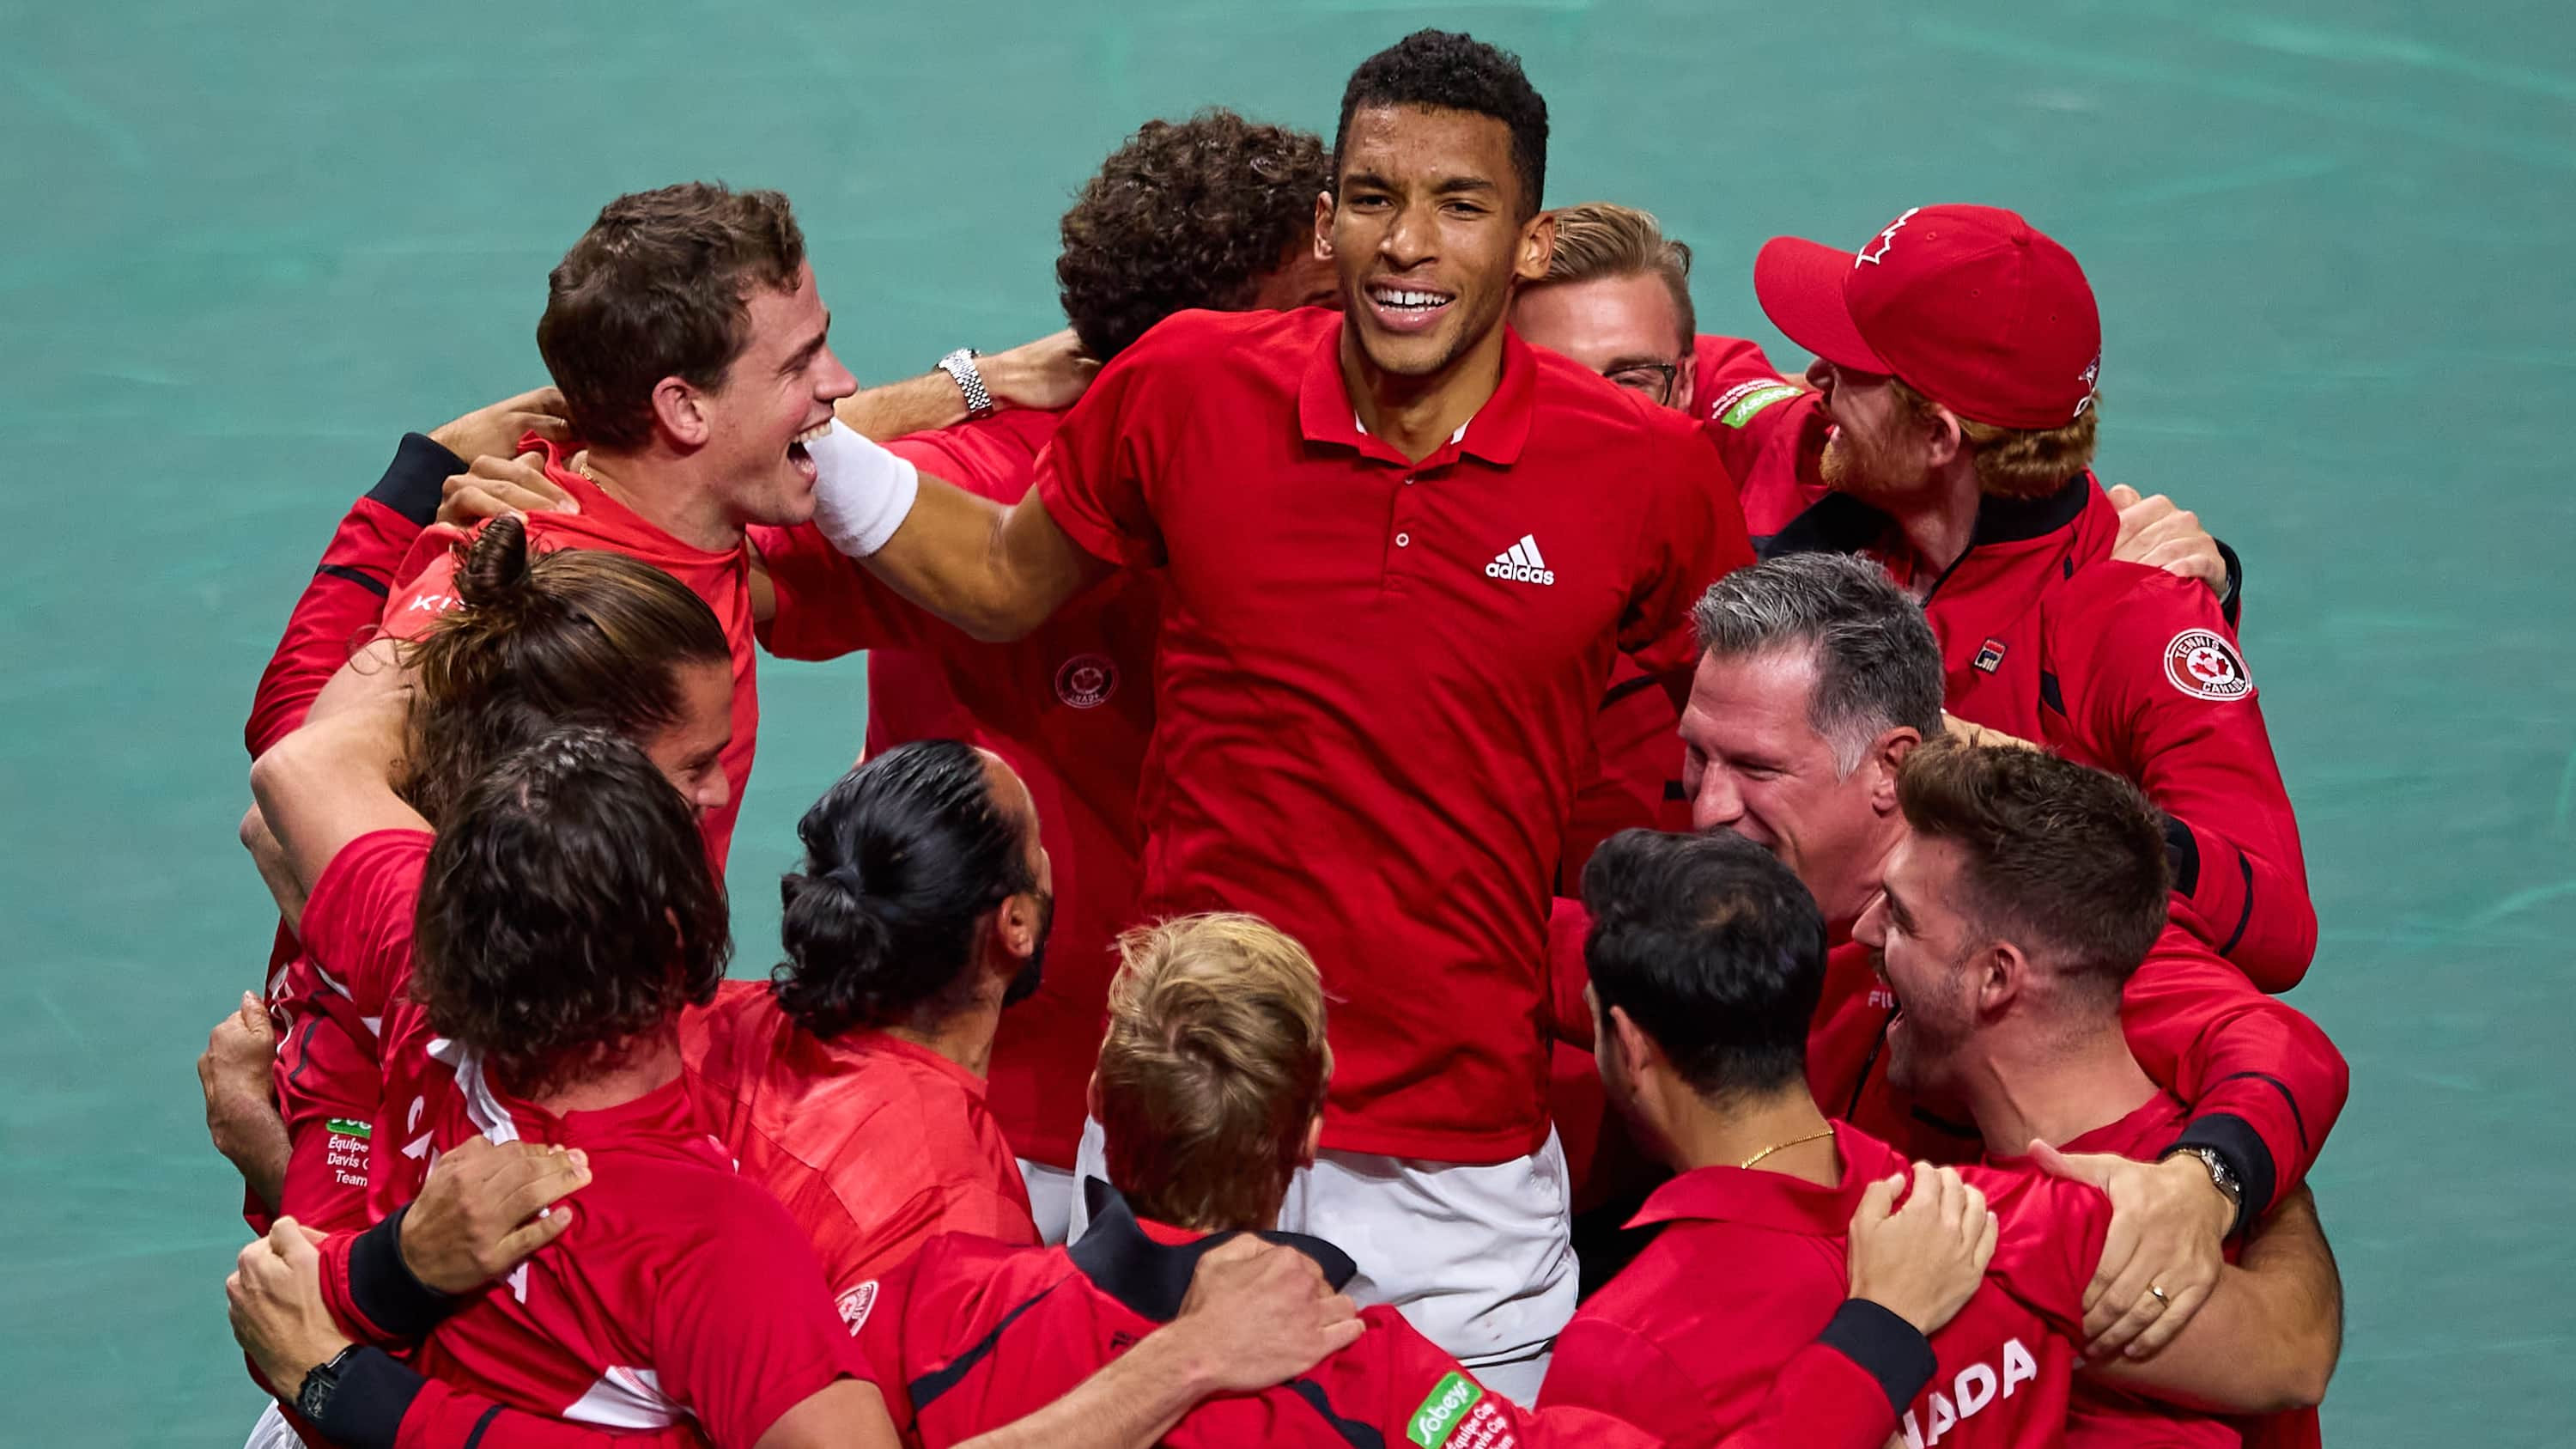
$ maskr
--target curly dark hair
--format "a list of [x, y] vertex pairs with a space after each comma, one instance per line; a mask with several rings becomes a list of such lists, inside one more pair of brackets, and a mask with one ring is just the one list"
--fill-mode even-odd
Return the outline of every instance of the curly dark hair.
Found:
[[432, 846], [416, 909], [414, 991], [435, 1031], [480, 1052], [500, 1087], [533, 1097], [612, 1064], [634, 1039], [670, 1023], [683, 1006], [711, 1002], [731, 951], [725, 898], [688, 805], [635, 744], [607, 731], [587, 726], [559, 728], [497, 761], [461, 795]]
[[1176, 310], [1238, 310], [1249, 305], [1262, 277], [1278, 268], [1292, 245], [1311, 234], [1316, 196], [1330, 186], [1331, 176], [1321, 139], [1309, 132], [1250, 121], [1230, 110], [1211, 107], [1183, 122], [1150, 120], [1108, 157], [1061, 221], [1062, 250], [1056, 268], [1064, 313], [1089, 354], [1105, 362]]
[[1512, 160], [1521, 188], [1516, 217], [1524, 221], [1540, 209], [1544, 186], [1549, 125], [1546, 103], [1524, 75], [1518, 56], [1462, 34], [1425, 28], [1365, 60], [1352, 74], [1342, 99], [1333, 152], [1333, 169], [1337, 182], [1345, 143], [1354, 113], [1364, 107], [1404, 106], [1465, 112], [1492, 117], [1509, 127]]
[[954, 1011], [968, 992], [979, 922], [1008, 899], [1037, 885], [1026, 851], [1035, 820], [1015, 817], [996, 800], [982, 754], [958, 740], [912, 741], [867, 760], [836, 783], [801, 819], [798, 829], [807, 854], [802, 869], [782, 877], [782, 941], [789, 958], [771, 973], [780, 1006], [810, 1033], [828, 1039], [856, 1027], [879, 1027]]

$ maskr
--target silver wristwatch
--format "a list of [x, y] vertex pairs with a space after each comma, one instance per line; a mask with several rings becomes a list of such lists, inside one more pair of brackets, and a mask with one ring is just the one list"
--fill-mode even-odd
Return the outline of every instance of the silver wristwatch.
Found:
[[2219, 1151], [2206, 1145], [2188, 1144], [2174, 1147], [2167, 1151], [2159, 1161], [2186, 1154], [2193, 1156], [2205, 1167], [2213, 1184], [2230, 1203], [2240, 1223], [2244, 1214], [2243, 1187], [2236, 1174]]
[[980, 354], [972, 348], [960, 348], [939, 359], [937, 366], [951, 376], [963, 394], [970, 419], [978, 420], [990, 417], [995, 411], [994, 402], [982, 379], [975, 361]]

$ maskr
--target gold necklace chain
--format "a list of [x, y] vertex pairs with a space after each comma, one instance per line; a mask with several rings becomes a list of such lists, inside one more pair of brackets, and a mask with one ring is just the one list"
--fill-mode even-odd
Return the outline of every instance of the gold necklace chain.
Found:
[[1834, 1129], [1830, 1124], [1821, 1130], [1776, 1144], [1761, 1151], [1739, 1164], [1740, 1169], [1750, 1169], [1773, 1154], [1791, 1147], [1831, 1136]]

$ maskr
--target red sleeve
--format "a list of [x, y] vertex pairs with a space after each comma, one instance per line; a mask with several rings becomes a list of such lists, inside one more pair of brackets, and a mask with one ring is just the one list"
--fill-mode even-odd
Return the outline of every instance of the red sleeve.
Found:
[[1650, 1339], [1596, 1314], [1579, 1314], [1560, 1335], [1536, 1405], [1541, 1410], [1586, 1409], [1610, 1415], [1641, 1428], [1671, 1446], [1710, 1445], [1719, 1441], [1726, 1406], [1705, 1398], [1697, 1381]]
[[314, 697], [378, 621], [398, 568], [417, 535], [435, 517], [445, 477], [465, 469], [465, 462], [421, 434], [407, 434], [377, 487], [354, 503], [327, 546], [313, 576], [293, 608], [279, 642], [257, 685], [244, 740], [254, 758], [300, 724]]
[[1691, 627], [1691, 609], [1714, 580], [1756, 561], [1733, 484], [1708, 443], [1684, 430], [1657, 429], [1658, 435], [1670, 439], [1657, 460], [1672, 476], [1652, 480], [1665, 507], [1646, 516], [1641, 548], [1650, 562], [1641, 572], [1621, 625], [1619, 644], [1646, 673], [1686, 680], [1700, 653]]
[[967, 637], [908, 602], [858, 562], [839, 552], [810, 522], [790, 528], [755, 527], [748, 531], [775, 593], [773, 618], [756, 630], [761, 644], [775, 657], [798, 660], [828, 660], [866, 649], [924, 647], [940, 629], [961, 640]]
[[2348, 1065], [2330, 1040], [2305, 1014], [2257, 990], [2237, 971], [2182, 932], [2170, 929], [2123, 989], [2123, 1026], [2132, 1052], [2148, 1075], [2190, 1104], [2194, 1116], [2176, 1142], [2217, 1148], [2235, 1167], [2242, 1181], [2247, 1220], [2261, 1214], [2302, 1181], [2344, 1106], [2349, 1091]]
[[1987, 1275], [2002, 1282], [2013, 1297], [2050, 1320], [2056, 1331], [2080, 1341], [2085, 1295], [2098, 1263], [2112, 1213], [2107, 1196], [2089, 1185], [2050, 1178], [2034, 1169], [1969, 1169], [1968, 1179], [1984, 1193], [1999, 1222], [1998, 1246]]
[[1809, 434], [1824, 427], [1819, 396], [1788, 381], [1775, 363], [1753, 344], [1735, 338], [1699, 337], [1692, 410], [1741, 491], [1742, 509], [1755, 536], [1767, 537], [1822, 496], [1822, 481], [1814, 476]]
[[412, 962], [413, 926], [422, 877], [435, 836], [423, 831], [383, 829], [356, 838], [333, 856], [313, 885], [301, 923], [307, 949], [318, 966], [364, 1015], [377, 1015], [408, 983]]
[[655, 1286], [652, 1360], [663, 1386], [690, 1410], [715, 1444], [753, 1445], [784, 1413], [851, 1372], [850, 1335], [823, 1286], [821, 1265], [784, 1209], [746, 1180], [736, 1206], [726, 1211], [724, 1229], [683, 1259]]
[[1081, 548], [1105, 561], [1128, 566], [1155, 567], [1166, 561], [1164, 544], [1147, 483], [1157, 445], [1152, 421], [1163, 408], [1186, 404], [1164, 396], [1165, 378], [1186, 361], [1200, 332], [1182, 315], [1162, 323], [1104, 367], [1077, 404], [1064, 417], [1038, 462], [1033, 491], [1057, 526]]
[[704, 1444], [695, 1425], [685, 1420], [660, 1429], [606, 1431], [512, 1408], [472, 1391], [426, 1379], [404, 1413], [394, 1449], [450, 1449], [470, 1443], [478, 1449], [661, 1449]]
[[2117, 605], [2092, 611], [2089, 625], [2068, 632], [2092, 648], [2076, 722], [2101, 754], [2137, 783], [2168, 818], [2168, 845], [2176, 870], [2175, 917], [2268, 991], [2296, 986], [2313, 958], [2318, 933], [2297, 828], [2244, 659], [2210, 592], [2197, 582], [2153, 571], [2105, 564], [2123, 573]]
[[1551, 1024], [1553, 1039], [1589, 1051], [1593, 1048], [1594, 1024], [1583, 994], [1589, 983], [1585, 946], [1592, 919], [1579, 899], [1559, 896], [1552, 899], [1548, 925], [1548, 958]]

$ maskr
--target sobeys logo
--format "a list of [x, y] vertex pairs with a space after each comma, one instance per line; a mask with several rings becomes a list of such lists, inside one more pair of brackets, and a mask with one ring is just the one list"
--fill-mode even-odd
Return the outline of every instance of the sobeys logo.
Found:
[[1462, 1374], [1453, 1371], [1443, 1377], [1411, 1416], [1408, 1437], [1423, 1449], [1435, 1449], [1444, 1442], [1466, 1413], [1484, 1397], [1484, 1388]]
[[372, 1124], [361, 1119], [327, 1118], [326, 1129], [330, 1134], [367, 1139], [372, 1137]]

